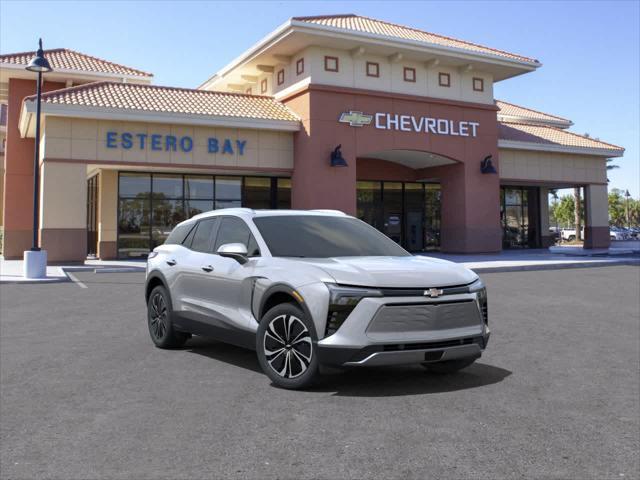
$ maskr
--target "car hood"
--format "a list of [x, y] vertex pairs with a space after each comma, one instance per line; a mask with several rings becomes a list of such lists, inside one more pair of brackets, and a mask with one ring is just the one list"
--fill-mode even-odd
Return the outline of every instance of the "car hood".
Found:
[[338, 284], [392, 288], [422, 288], [451, 286], [469, 284], [479, 277], [475, 273], [461, 265], [443, 260], [420, 256], [408, 256], [406, 257], [345, 257], [322, 259], [299, 259], [295, 261], [312, 265], [322, 270], [333, 278]]

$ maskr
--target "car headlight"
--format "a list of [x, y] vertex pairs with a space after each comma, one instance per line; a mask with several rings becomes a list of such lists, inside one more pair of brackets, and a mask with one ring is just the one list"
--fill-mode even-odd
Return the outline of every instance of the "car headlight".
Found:
[[370, 297], [382, 297], [383, 295], [381, 291], [377, 289], [343, 286], [330, 283], [326, 284], [330, 294], [327, 323], [326, 325], [325, 336], [331, 335], [336, 332], [356, 306], [363, 298]]
[[477, 293], [477, 301], [483, 317], [484, 322], [488, 325], [488, 303], [486, 286], [483, 284], [482, 280], [478, 278], [476, 281], [469, 286], [469, 293]]

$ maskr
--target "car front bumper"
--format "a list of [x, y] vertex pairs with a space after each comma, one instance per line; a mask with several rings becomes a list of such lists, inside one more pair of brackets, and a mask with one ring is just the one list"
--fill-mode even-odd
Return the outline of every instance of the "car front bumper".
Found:
[[376, 366], [436, 362], [480, 356], [488, 344], [490, 331], [475, 293], [465, 293], [432, 300], [418, 297], [370, 298], [363, 299], [335, 333], [319, 341], [317, 345], [320, 363], [337, 366]]

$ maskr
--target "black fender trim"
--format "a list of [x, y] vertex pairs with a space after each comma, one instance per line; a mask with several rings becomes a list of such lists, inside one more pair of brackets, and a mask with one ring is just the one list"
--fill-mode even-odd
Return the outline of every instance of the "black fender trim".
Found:
[[154, 279], [159, 279], [167, 290], [170, 296], [170, 293], [168, 283], [164, 275], [158, 270], [154, 270], [148, 274], [145, 283], [145, 303], [148, 302], [148, 297], [151, 292], [149, 290], [149, 285]]
[[[309, 309], [304, 301], [302, 302], [298, 301], [293, 293], [295, 291], [298, 296], [302, 296], [292, 287], [285, 283], [274, 283], [265, 290], [260, 301], [258, 323], [260, 321], [265, 313], [265, 305], [268, 299], [273, 295], [277, 293], [285, 293], [294, 298], [295, 302], [303, 311], [314, 327], [315, 331], [315, 323]], [[316, 331], [316, 338], [319, 338]]]

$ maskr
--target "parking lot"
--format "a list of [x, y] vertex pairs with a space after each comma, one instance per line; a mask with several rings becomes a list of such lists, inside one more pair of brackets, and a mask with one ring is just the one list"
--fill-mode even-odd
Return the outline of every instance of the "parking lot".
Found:
[[418, 366], [332, 372], [311, 390], [297, 392], [275, 389], [260, 371], [254, 353], [201, 338], [191, 340], [183, 350], [163, 351], [153, 347], [146, 330], [142, 273], [76, 273], [79, 283], [0, 286], [1, 433], [0, 472], [2, 478], [126, 479], [161, 478], [535, 478], [638, 478], [640, 441], [640, 299], [640, 268], [631, 266], [484, 274], [489, 290], [490, 325], [493, 332], [488, 351], [475, 365], [455, 376], [432, 376]]

